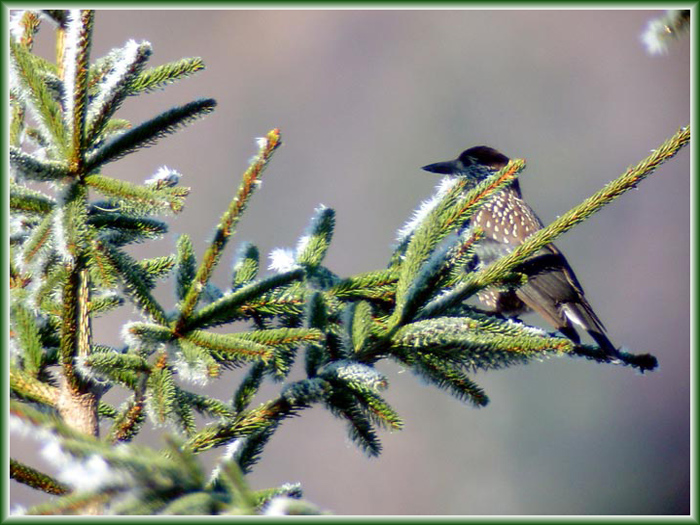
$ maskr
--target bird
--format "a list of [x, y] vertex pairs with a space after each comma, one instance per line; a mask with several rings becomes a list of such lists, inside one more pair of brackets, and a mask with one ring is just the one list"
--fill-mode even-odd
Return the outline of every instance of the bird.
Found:
[[[548, 244], [514, 269], [527, 277], [526, 282], [518, 287], [503, 290], [491, 287], [479, 292], [478, 298], [488, 309], [506, 317], [514, 317], [533, 310], [577, 346], [582, 343], [577, 328], [589, 334], [609, 359], [616, 360], [621, 354], [606, 334], [606, 329], [586, 298], [583, 289], [570, 265], [560, 250], [553, 244]], [[483, 229], [484, 237], [475, 247], [476, 263], [481, 268], [510, 253], [530, 235], [543, 228], [543, 223], [523, 198], [517, 178], [510, 186], [498, 192], [474, 214], [468, 225]], [[452, 177], [468, 178], [467, 191], [508, 164], [510, 158], [495, 149], [487, 146], [476, 146], [463, 151], [456, 159], [422, 166], [423, 170]]]

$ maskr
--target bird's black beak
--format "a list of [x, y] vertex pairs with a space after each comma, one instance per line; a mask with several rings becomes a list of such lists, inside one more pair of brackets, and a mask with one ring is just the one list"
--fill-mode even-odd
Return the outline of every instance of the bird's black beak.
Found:
[[447, 174], [447, 175], [456, 173], [455, 161], [448, 161], [444, 162], [440, 162], [427, 165], [420, 168], [430, 172], [442, 174]]

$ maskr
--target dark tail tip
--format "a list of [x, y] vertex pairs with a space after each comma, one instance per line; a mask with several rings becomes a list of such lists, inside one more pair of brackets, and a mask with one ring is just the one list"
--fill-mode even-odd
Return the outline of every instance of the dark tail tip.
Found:
[[580, 345], [576, 347], [575, 354], [594, 360], [598, 362], [616, 364], [626, 366], [630, 366], [637, 369], [641, 372], [652, 371], [658, 368], [658, 361], [652, 354], [633, 354], [615, 349], [613, 354], [606, 349]]
[[618, 352], [620, 358], [624, 363], [637, 369], [643, 373], [646, 371], [652, 371], [658, 368], [658, 361], [656, 357], [650, 354], [632, 354], [625, 352]]

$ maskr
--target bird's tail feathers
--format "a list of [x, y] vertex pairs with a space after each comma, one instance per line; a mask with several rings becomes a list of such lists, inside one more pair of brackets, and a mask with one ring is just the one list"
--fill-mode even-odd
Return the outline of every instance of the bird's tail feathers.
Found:
[[[601, 349], [609, 356], [619, 358], [619, 351], [610, 340], [605, 333], [605, 327], [589, 305], [585, 302], [567, 303], [562, 306], [562, 312], [567, 320], [584, 330], [594, 339]], [[569, 327], [569, 330], [573, 331], [573, 327]]]

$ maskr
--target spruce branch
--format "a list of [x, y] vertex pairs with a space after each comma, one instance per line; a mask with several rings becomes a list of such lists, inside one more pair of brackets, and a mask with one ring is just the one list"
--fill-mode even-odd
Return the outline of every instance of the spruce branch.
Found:
[[115, 495], [110, 491], [106, 491], [98, 494], [87, 491], [86, 492], [72, 493], [64, 496], [58, 500], [47, 503], [34, 506], [27, 510], [26, 514], [43, 516], [50, 515], [96, 514], [95, 509], [100, 507], [111, 499]]
[[[102, 241], [117, 247], [142, 242], [146, 240], [161, 238], [168, 230], [168, 226], [165, 222], [148, 217], [133, 217], [121, 214], [104, 212], [95, 208], [95, 212], [89, 215], [87, 221], [90, 226], [99, 231], [98, 238]], [[169, 257], [157, 259], [164, 265], [166, 260], [175, 259]]]
[[117, 287], [120, 280], [120, 270], [113, 263], [111, 259], [106, 252], [105, 244], [99, 240], [93, 239], [87, 249], [87, 262], [91, 277], [95, 285], [101, 286], [113, 290]]
[[[375, 423], [383, 427], [398, 430], [402, 429], [403, 423], [398, 414], [377, 394], [387, 388], [388, 384], [385, 377], [370, 366], [349, 362], [338, 361], [327, 367], [319, 376], [331, 385], [336, 387], [336, 391], [346, 390], [355, 398], [356, 404], [349, 400], [342, 400], [348, 407], [339, 407], [341, 411], [353, 414], [350, 418], [356, 417], [355, 412], [359, 411]], [[327, 402], [332, 405], [337, 399], [332, 395]], [[374, 439], [369, 439], [372, 443], [368, 448], [375, 449]], [[366, 427], [366, 422], [356, 423], [362, 428]]]
[[110, 265], [118, 271], [120, 279], [128, 292], [129, 298], [138, 306], [142, 309], [143, 313], [164, 326], [169, 322], [166, 314], [162, 307], [153, 297], [151, 293], [152, 283], [148, 276], [146, 275], [130, 256], [123, 252], [105, 245], [103, 253], [106, 257]]
[[94, 10], [70, 10], [66, 26], [64, 53], [62, 66], [65, 94], [64, 108], [66, 124], [71, 136], [68, 162], [73, 172], [79, 172], [83, 164], [85, 131], [85, 125], [88, 101], [88, 76], [90, 52], [94, 19]]
[[226, 403], [214, 398], [205, 395], [201, 395], [181, 389], [179, 391], [180, 397], [186, 401], [186, 403], [201, 414], [219, 418], [232, 418], [236, 416], [236, 411]]
[[108, 441], [114, 444], [120, 442], [128, 442], [136, 436], [146, 419], [145, 412], [145, 399], [144, 388], [145, 378], [143, 375], [131, 399], [126, 403], [124, 408], [114, 417], [114, 422], [108, 433]]
[[174, 132], [180, 128], [212, 112], [217, 102], [212, 99], [200, 99], [167, 111], [143, 123], [108, 141], [87, 157], [84, 172], [89, 173], [108, 163], [112, 162], [136, 150], [153, 145], [160, 139]]
[[10, 42], [10, 53], [14, 75], [16, 76], [21, 92], [22, 101], [26, 101], [33, 115], [36, 119], [45, 135], [52, 142], [48, 145], [60, 155], [67, 153], [67, 135], [60, 103], [53, 95], [42, 77], [39, 63], [27, 49], [19, 43]]
[[173, 376], [173, 372], [167, 364], [167, 357], [165, 353], [161, 352], [158, 357], [156, 363], [148, 376], [146, 387], [147, 392], [146, 405], [150, 418], [155, 424], [160, 425], [167, 423], [179, 423], [175, 421], [177, 398], [177, 387]]
[[371, 457], [377, 456], [381, 453], [382, 449], [381, 443], [372, 425], [369, 414], [355, 396], [348, 392], [342, 389], [337, 389], [328, 395], [326, 406], [336, 416], [343, 419], [347, 422], [348, 434], [351, 440], [364, 452]]
[[483, 390], [457, 367], [452, 366], [447, 362], [431, 353], [411, 353], [400, 354], [399, 360], [412, 368], [414, 372], [430, 383], [434, 384], [438, 387], [446, 390], [452, 395], [461, 401], [469, 402], [477, 407], [483, 407], [489, 403], [489, 399]]
[[10, 478], [15, 480], [30, 487], [49, 494], [58, 495], [68, 494], [70, 490], [66, 485], [39, 471], [10, 457]]
[[176, 295], [179, 301], [183, 300], [195, 276], [196, 268], [196, 260], [192, 243], [188, 235], [181, 235], [178, 240], [177, 245]]
[[394, 302], [396, 284], [398, 277], [396, 270], [392, 269], [369, 272], [346, 278], [341, 280], [330, 288], [327, 293], [339, 299], [348, 301], [355, 300], [372, 300], [386, 302]]
[[[544, 351], [571, 352], [575, 345], [568, 339], [561, 337], [553, 337], [544, 333], [515, 333], [502, 329], [502, 323], [496, 326], [486, 326], [487, 330], [482, 329], [483, 324], [470, 318], [454, 317], [443, 317], [412, 323], [397, 331], [392, 338], [392, 345], [407, 351], [427, 351], [439, 355], [442, 348], [449, 351], [462, 350], [452, 358], [458, 358], [460, 362], [473, 369], [486, 369], [501, 366], [505, 363], [515, 360], [522, 362], [531, 357], [542, 356]], [[501, 353], [506, 355], [499, 359]]]
[[205, 286], [208, 282], [214, 269], [218, 263], [225, 245], [233, 234], [236, 226], [254, 191], [260, 183], [260, 178], [264, 169], [275, 151], [281, 143], [279, 129], [272, 129], [266, 137], [259, 140], [259, 152], [249, 167], [245, 172], [240, 186], [235, 197], [222, 217], [217, 228], [212, 241], [205, 254], [187, 294], [184, 298], [179, 317], [174, 330], [180, 332], [194, 309]]
[[221, 334], [205, 332], [206, 331], [193, 330], [181, 339], [194, 345], [204, 350], [204, 354], [213, 358], [217, 361], [225, 363], [228, 366], [239, 366], [245, 362], [262, 360], [264, 363], [270, 361], [274, 355], [274, 349], [266, 345], [245, 339], [237, 334]]
[[84, 178], [85, 184], [102, 194], [114, 200], [118, 205], [121, 211], [127, 213], [149, 214], [170, 211], [177, 213], [183, 209], [184, 199], [189, 192], [189, 188], [164, 188], [154, 189], [138, 185], [97, 174], [90, 174]]
[[142, 356], [131, 354], [126, 354], [117, 352], [112, 349], [105, 349], [108, 351], [95, 351], [99, 349], [93, 349], [93, 352], [79, 361], [80, 366], [84, 370], [89, 370], [89, 374], [109, 378], [115, 383], [122, 384], [131, 389], [136, 389], [139, 378], [141, 373], [148, 373], [152, 370], [147, 362]]
[[39, 326], [35, 315], [24, 305], [18, 302], [12, 305], [11, 309], [12, 313], [12, 321], [13, 335], [23, 350], [23, 355], [22, 364], [24, 372], [36, 378], [41, 369], [43, 357], [43, 348]]
[[[181, 333], [196, 328], [205, 328], [241, 319], [254, 312], [276, 314], [289, 311], [289, 306], [296, 306], [298, 312], [302, 312], [299, 307], [303, 302], [303, 294], [297, 295], [285, 290], [285, 286], [303, 278], [304, 274], [302, 268], [281, 274], [271, 276], [244, 286], [193, 313], [175, 332]], [[271, 294], [271, 290], [283, 290], [279, 295]]]
[[97, 317], [123, 305], [124, 303], [124, 299], [115, 295], [106, 295], [104, 296], [91, 298], [88, 304], [88, 311], [92, 316]]
[[146, 42], [139, 44], [133, 41], [129, 41], [124, 48], [118, 51], [113, 61], [109, 60], [109, 67], [104, 71], [100, 72], [100, 82], [97, 98], [91, 104], [88, 116], [88, 128], [87, 137], [91, 144], [96, 144], [106, 129], [112, 116], [121, 106], [124, 100], [130, 93], [130, 87], [145, 65], [152, 53], [151, 45]]
[[[21, 45], [31, 51], [34, 43], [34, 38], [40, 26], [41, 20], [36, 12], [30, 10], [26, 10], [15, 14], [14, 17], [20, 17], [18, 23], [22, 30], [19, 36], [13, 31], [10, 31], [11, 38], [18, 40]], [[16, 19], [15, 20], [11, 20], [10, 25], [14, 23]]]
[[11, 92], [10, 99], [10, 106], [11, 112], [9, 134], [9, 144], [11, 148], [20, 148], [22, 141], [26, 138], [25, 131], [25, 126], [26, 110], [25, 105], [19, 101], [17, 95], [13, 92]]
[[295, 415], [301, 410], [309, 406], [300, 399], [293, 403], [283, 396], [272, 401], [265, 403], [259, 407], [240, 414], [232, 423], [221, 423], [205, 427], [186, 442], [185, 447], [197, 453], [226, 444], [238, 438], [243, 437], [275, 425], [283, 419]]
[[129, 94], [133, 95], [145, 92], [151, 92], [160, 89], [173, 82], [202, 70], [205, 68], [203, 60], [197, 57], [183, 59], [166, 64], [141, 72], [129, 85]]
[[58, 399], [58, 390], [57, 388], [37, 379], [31, 375], [25, 372], [15, 368], [11, 368], [9, 375], [10, 383], [10, 391], [16, 396], [51, 407], [55, 407]]
[[43, 160], [39, 160], [34, 156], [22, 151], [18, 147], [10, 146], [10, 165], [14, 172], [17, 179], [31, 180], [39, 182], [55, 182], [69, 176], [70, 172], [68, 167], [59, 161]]
[[295, 259], [299, 265], [309, 268], [314, 268], [320, 265], [325, 257], [331, 242], [335, 224], [335, 211], [329, 208], [321, 206], [317, 210], [304, 236], [300, 240]]
[[252, 365], [244, 378], [240, 383], [238, 388], [233, 397], [233, 406], [237, 414], [243, 412], [249, 405], [253, 398], [257, 393], [260, 387], [264, 377], [265, 368], [264, 363], [259, 362]]
[[21, 213], [42, 216], [44, 216], [52, 211], [56, 203], [54, 199], [40, 192], [32, 190], [16, 183], [11, 180], [10, 185], [9, 203], [11, 212], [17, 214]]
[[86, 354], [88, 342], [86, 339], [89, 334], [85, 330], [88, 319], [87, 314], [87, 297], [85, 296], [87, 288], [86, 275], [78, 265], [74, 270], [70, 272], [63, 288], [63, 299], [62, 320], [60, 340], [60, 351], [62, 370], [71, 390], [78, 391], [81, 387], [81, 380], [75, 371], [75, 360], [77, 356]]
[[243, 243], [240, 247], [233, 267], [231, 279], [231, 289], [235, 290], [243, 285], [250, 283], [257, 277], [259, 269], [259, 249], [250, 243]]

